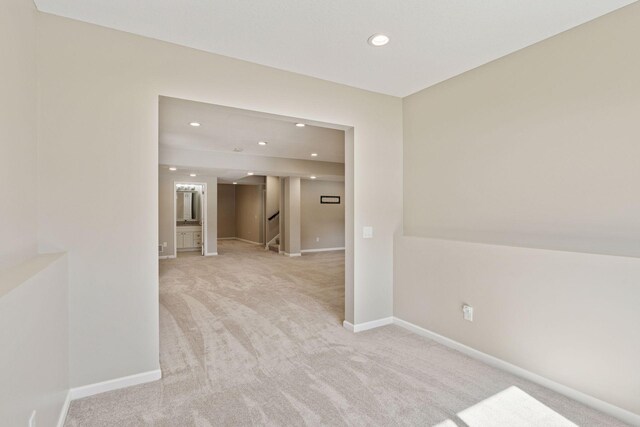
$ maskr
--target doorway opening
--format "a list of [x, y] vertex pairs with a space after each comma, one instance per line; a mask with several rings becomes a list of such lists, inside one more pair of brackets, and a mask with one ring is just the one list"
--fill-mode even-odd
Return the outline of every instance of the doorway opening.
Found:
[[[204, 216], [201, 253], [219, 256], [197, 263], [201, 268], [219, 272], [222, 265], [229, 270], [226, 275], [240, 277], [262, 262], [276, 273], [272, 278], [296, 279], [299, 285], [308, 280], [322, 282], [322, 286], [331, 286], [332, 316], [339, 322], [353, 318], [353, 212], [353, 127], [299, 118], [161, 96], [159, 102], [160, 244], [169, 239], [181, 244], [170, 248], [175, 257], [195, 250], [185, 247], [198, 242], [175, 234], [179, 225], [167, 219], [169, 196], [164, 189], [169, 181], [192, 183], [194, 179], [206, 185], [207, 212]], [[243, 280], [238, 286], [245, 286], [247, 282]], [[329, 268], [319, 268], [325, 262]], [[161, 263], [169, 267], [174, 263]]]
[[189, 255], [206, 255], [207, 251], [207, 183], [183, 182], [174, 182], [174, 206], [173, 210], [174, 214], [174, 228], [173, 237], [174, 257]]

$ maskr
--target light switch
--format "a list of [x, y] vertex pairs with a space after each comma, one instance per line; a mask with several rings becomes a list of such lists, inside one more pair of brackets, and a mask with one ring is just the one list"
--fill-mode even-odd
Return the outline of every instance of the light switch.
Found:
[[464, 320], [473, 322], [473, 307], [469, 305], [465, 304], [464, 304], [462, 308]]
[[373, 236], [373, 227], [371, 226], [364, 226], [363, 229], [363, 238], [372, 238]]

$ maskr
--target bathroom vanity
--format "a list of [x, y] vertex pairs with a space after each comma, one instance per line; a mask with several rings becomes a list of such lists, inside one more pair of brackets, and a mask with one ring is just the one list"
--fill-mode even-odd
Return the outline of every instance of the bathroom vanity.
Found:
[[202, 244], [202, 226], [182, 225], [178, 224], [176, 228], [176, 248], [179, 250], [195, 250], [201, 248]]

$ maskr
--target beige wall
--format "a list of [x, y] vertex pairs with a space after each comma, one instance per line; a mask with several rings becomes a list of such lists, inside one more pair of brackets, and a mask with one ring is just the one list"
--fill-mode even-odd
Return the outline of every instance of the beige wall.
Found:
[[281, 240], [281, 244], [280, 249], [287, 255], [297, 256], [301, 254], [300, 239], [300, 194], [301, 180], [297, 177], [286, 177], [282, 179], [282, 204], [284, 213], [281, 224], [282, 227], [285, 231], [284, 236]]
[[3, 0], [0, 4], [0, 55], [2, 65], [0, 67], [0, 187], [2, 194], [0, 203], [0, 269], [14, 265], [36, 254], [37, 242], [37, 203], [36, 182], [37, 116], [36, 44], [36, 13], [33, 2], [25, 0]]
[[[402, 105], [399, 99], [302, 76], [46, 14], [39, 14], [39, 66], [42, 71], [39, 79], [41, 132], [39, 184], [42, 196], [39, 217], [40, 249], [47, 251], [66, 249], [69, 253], [71, 325], [71, 374], [73, 387], [158, 369], [158, 177], [158, 95], [163, 95], [355, 127], [352, 142], [353, 167], [346, 166], [346, 177], [353, 187], [354, 232], [347, 237], [356, 250], [346, 254], [353, 256], [353, 293], [353, 307], [345, 310], [356, 323], [387, 317], [392, 313], [392, 261], [393, 233], [400, 229], [402, 196], [397, 190], [402, 184]], [[364, 241], [357, 231], [364, 225], [374, 225], [376, 238]], [[121, 206], [128, 206], [133, 214], [121, 221]], [[100, 195], [78, 200], [77, 193]]]
[[264, 243], [263, 234], [263, 185], [236, 185], [236, 237], [256, 243]]
[[218, 215], [217, 219], [218, 227], [218, 238], [231, 238], [236, 236], [236, 220], [235, 197], [236, 199], [235, 185], [229, 184], [218, 184]]
[[27, 426], [32, 411], [36, 411], [35, 426], [57, 426], [69, 388], [69, 344], [67, 258], [62, 253], [35, 257], [25, 262], [4, 270], [0, 274], [0, 341], [2, 345], [0, 352], [0, 426]]
[[636, 48], [640, 33], [640, 4], [635, 4], [408, 97], [404, 100], [405, 146], [405, 196], [404, 225], [405, 235], [437, 236], [494, 243], [576, 251], [640, 256], [640, 196], [640, 168], [637, 160], [640, 156], [638, 111], [640, 107], [640, 51]]
[[[640, 321], [636, 305], [640, 298], [640, 263], [632, 258], [521, 248], [527, 246], [559, 250], [640, 256], [640, 127], [638, 117], [640, 109], [640, 4], [635, 4], [404, 99], [404, 234], [410, 236], [396, 239], [394, 315], [628, 410], [640, 413], [640, 335], [636, 326]], [[477, 318], [473, 323], [462, 322], [461, 303], [474, 304]], [[433, 236], [506, 245], [498, 246], [428, 239]]]
[[216, 177], [191, 177], [187, 174], [163, 172], [159, 174], [158, 193], [158, 213], [159, 219], [158, 244], [168, 243], [161, 256], [173, 256], [175, 252], [174, 217], [174, 205], [173, 200], [175, 183], [202, 183], [207, 185], [207, 254], [213, 254], [217, 253], [217, 226], [218, 222], [217, 218], [218, 214], [217, 207], [217, 190], [218, 186]]
[[[344, 183], [314, 180], [301, 180], [301, 233], [301, 250], [329, 248], [344, 248], [345, 238]], [[320, 204], [321, 195], [330, 195], [340, 196], [341, 204]]]

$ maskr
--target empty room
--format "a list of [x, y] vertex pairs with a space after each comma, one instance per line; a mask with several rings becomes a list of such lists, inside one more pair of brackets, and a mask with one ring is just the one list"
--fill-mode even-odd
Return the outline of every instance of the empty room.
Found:
[[112, 0], [3, 0], [0, 4], [0, 234], [0, 426], [370, 426], [640, 426], [640, 66], [640, 3], [630, 0], [577, 1], [363, 0], [346, 1]]

